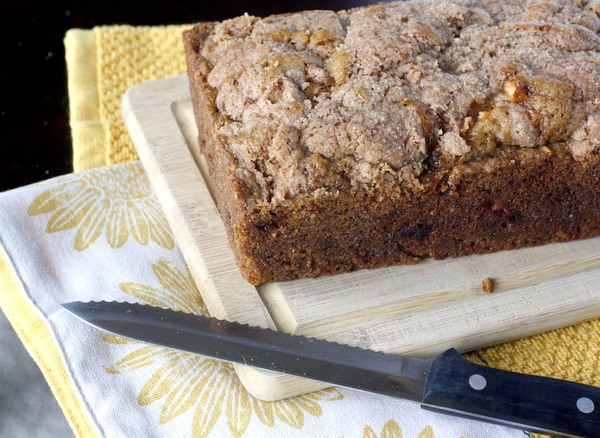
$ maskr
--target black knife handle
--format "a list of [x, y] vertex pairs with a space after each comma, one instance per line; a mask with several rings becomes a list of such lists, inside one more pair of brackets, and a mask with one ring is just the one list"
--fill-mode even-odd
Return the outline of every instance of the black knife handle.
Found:
[[577, 437], [600, 438], [600, 388], [562, 380], [522, 374], [481, 366], [468, 361], [457, 350], [451, 349], [437, 357], [432, 366], [424, 392], [423, 407], [434, 410], [445, 411], [491, 422], [519, 428], [532, 432], [551, 433]]

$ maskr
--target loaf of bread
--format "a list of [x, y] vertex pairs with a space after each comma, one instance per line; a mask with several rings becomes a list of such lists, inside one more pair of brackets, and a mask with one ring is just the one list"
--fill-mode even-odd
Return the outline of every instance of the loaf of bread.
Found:
[[202, 152], [207, 160], [218, 206], [242, 274], [253, 284], [399, 264], [413, 264], [425, 257], [439, 259], [591, 237], [600, 234], [600, 2], [583, 0], [420, 0], [380, 4], [344, 11], [310, 11], [259, 18], [247, 15], [217, 23], [201, 23], [184, 35], [190, 85]]

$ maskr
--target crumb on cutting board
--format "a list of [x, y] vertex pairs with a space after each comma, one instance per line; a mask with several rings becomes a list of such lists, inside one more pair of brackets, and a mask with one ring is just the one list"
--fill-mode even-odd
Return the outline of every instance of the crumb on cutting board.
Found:
[[493, 291], [493, 283], [492, 279], [488, 277], [483, 280], [481, 285], [483, 292], [488, 293], [492, 293]]

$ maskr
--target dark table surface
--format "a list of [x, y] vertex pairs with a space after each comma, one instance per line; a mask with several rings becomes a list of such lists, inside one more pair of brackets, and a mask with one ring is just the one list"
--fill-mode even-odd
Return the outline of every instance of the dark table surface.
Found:
[[307, 9], [344, 9], [372, 2], [357, 0], [291, 0], [283, 2], [270, 2], [265, 0], [216, 2], [200, 0], [190, 1], [84, 0], [17, 0], [1, 2], [0, 10], [1, 33], [0, 38], [0, 192], [67, 173], [72, 171], [71, 142], [68, 116], [67, 76], [63, 41], [66, 31], [71, 28], [91, 29], [95, 26], [118, 24], [145, 25], [180, 24], [226, 19], [245, 13], [261, 16]]

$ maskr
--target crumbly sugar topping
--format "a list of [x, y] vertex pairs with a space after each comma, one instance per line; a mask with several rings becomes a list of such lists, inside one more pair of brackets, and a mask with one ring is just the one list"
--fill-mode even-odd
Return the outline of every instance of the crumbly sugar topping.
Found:
[[412, 187], [418, 186], [418, 177], [430, 166], [450, 166], [492, 153], [500, 145], [534, 148], [565, 141], [579, 160], [600, 148], [600, 1], [572, 0], [420, 0], [380, 4], [343, 12], [313, 11], [261, 18], [246, 15], [218, 24], [201, 51], [212, 67], [206, 80], [217, 90], [216, 104], [225, 121], [219, 130], [239, 162], [239, 176], [248, 182], [253, 198], [270, 202], [293, 197], [306, 190], [335, 186], [342, 180], [369, 185], [382, 181], [397, 181]]

